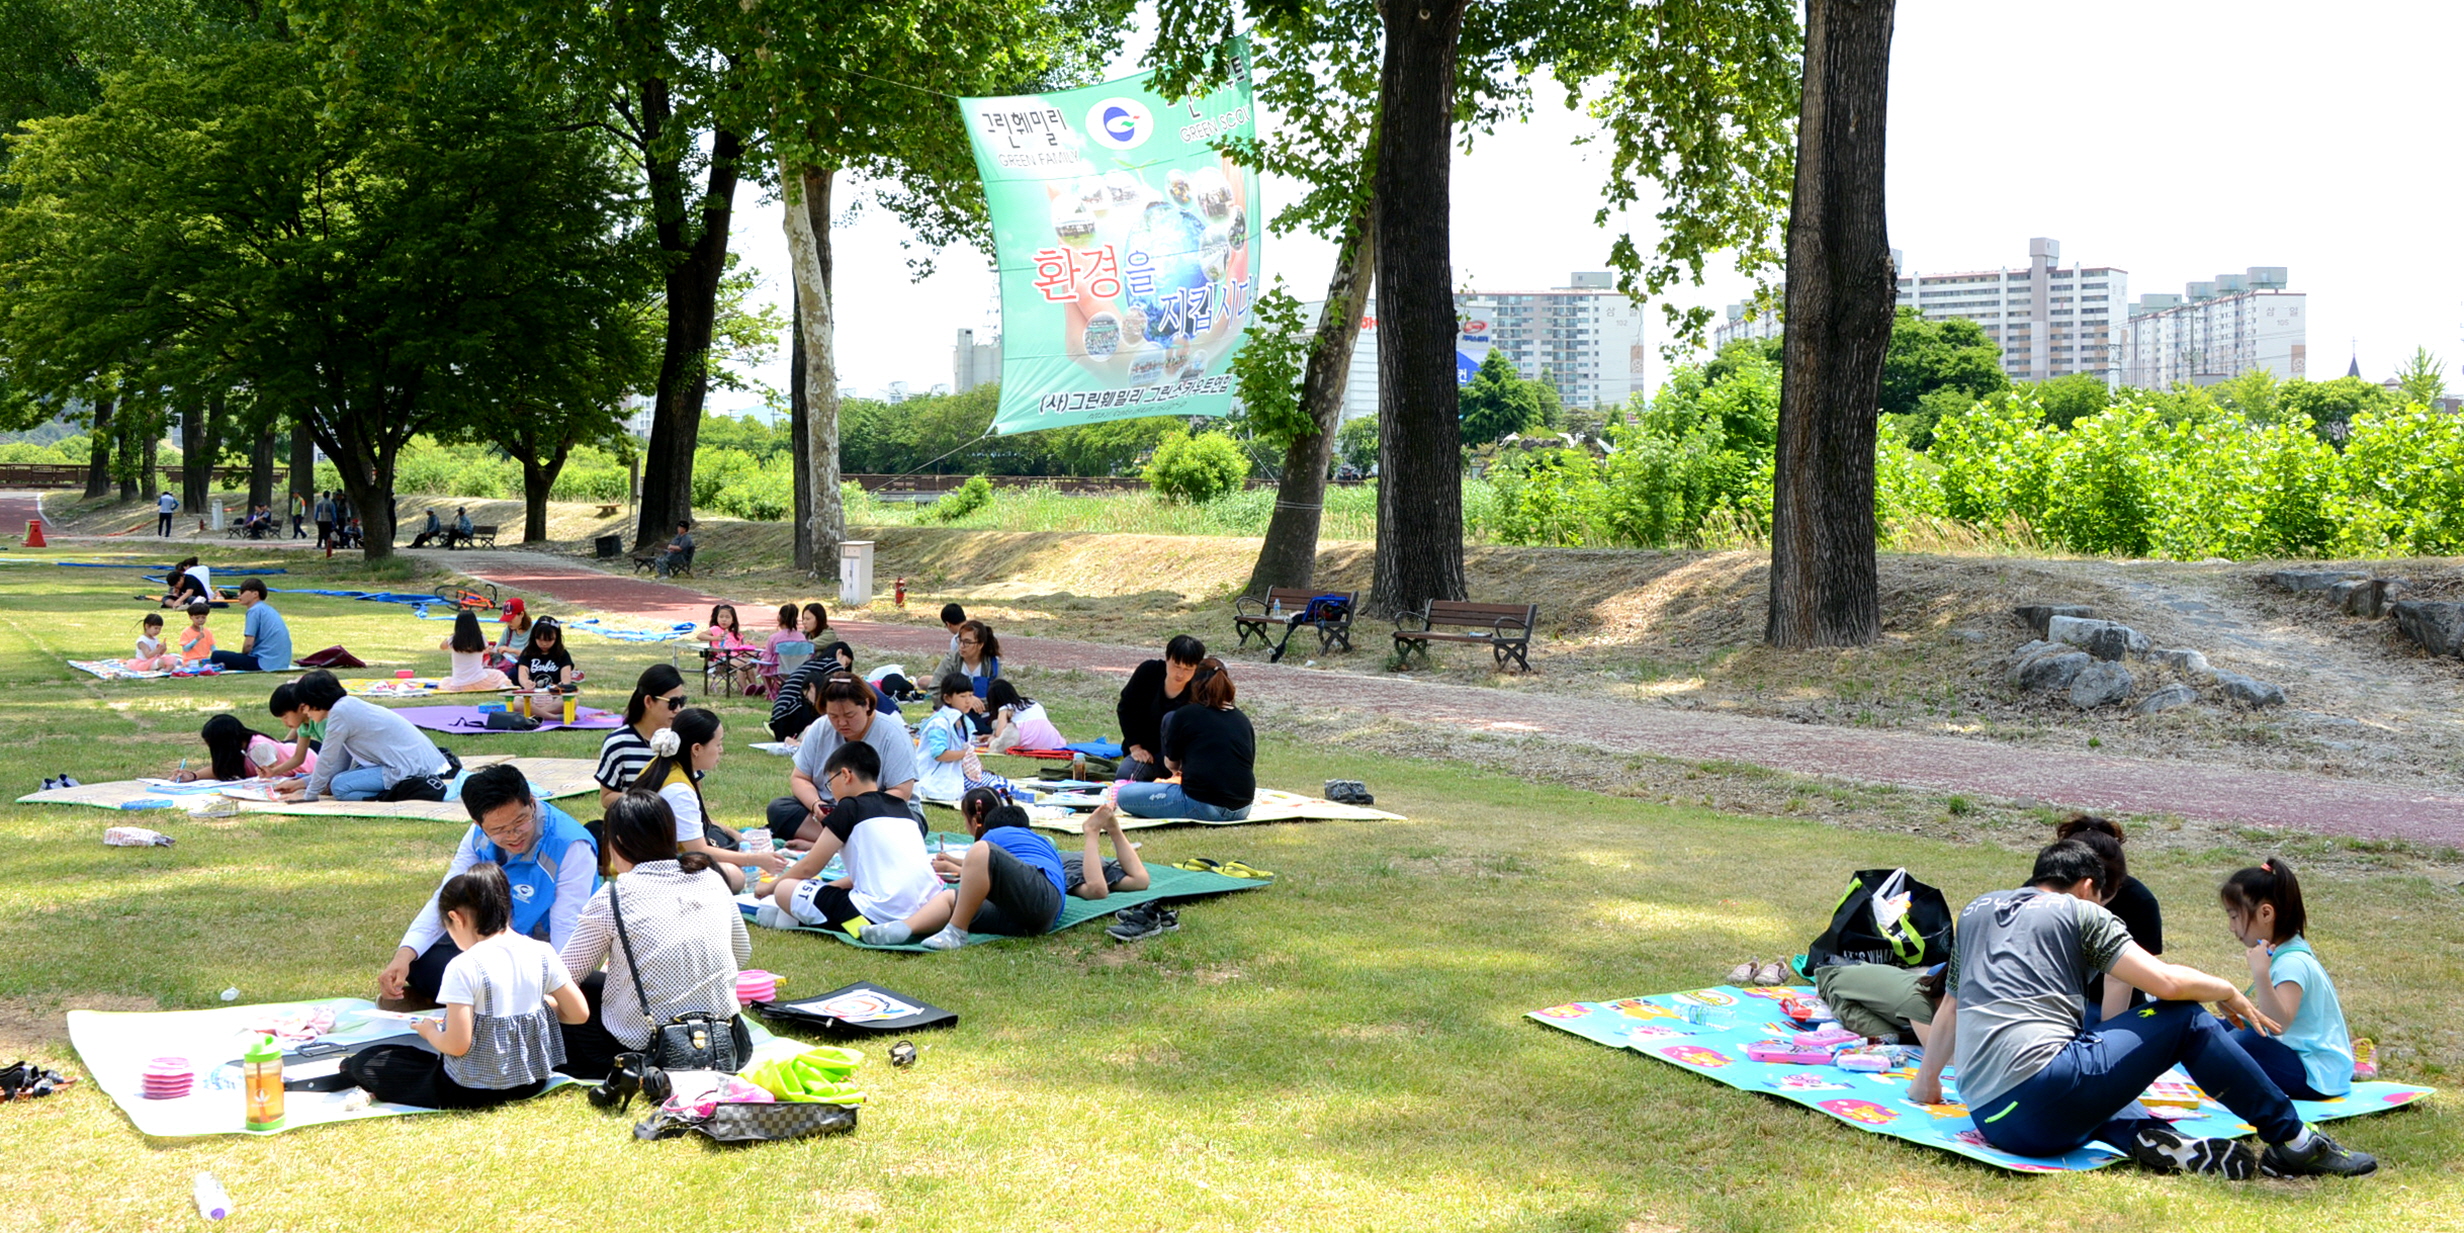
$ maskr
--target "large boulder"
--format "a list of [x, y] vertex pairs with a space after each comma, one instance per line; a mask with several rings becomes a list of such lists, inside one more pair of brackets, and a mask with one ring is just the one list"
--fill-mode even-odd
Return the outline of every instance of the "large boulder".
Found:
[[2050, 641], [2081, 648], [2102, 659], [2117, 660], [2126, 655], [2145, 655], [2150, 649], [2149, 639], [2127, 626], [2111, 621], [2057, 615], [2049, 619], [2047, 636]]
[[2279, 571], [2265, 576], [2266, 580], [2282, 590], [2297, 593], [2329, 590], [2340, 583], [2352, 580], [2355, 576], [2348, 573], [2293, 571]]
[[2281, 705], [2286, 702], [2286, 694], [2280, 686], [2235, 673], [2218, 670], [2215, 681], [2229, 699], [2249, 707], [2264, 707]]
[[2012, 609], [2018, 621], [2029, 628], [2040, 638], [2047, 637], [2049, 621], [2054, 617], [2061, 616], [2085, 618], [2093, 616], [2093, 608], [2082, 605], [2024, 605]]
[[2464, 603], [2406, 600], [2391, 604], [2388, 611], [2399, 628], [2434, 656], [2464, 656]]
[[2131, 713], [2136, 716], [2150, 715], [2192, 704], [2196, 701], [2196, 693], [2189, 685], [2173, 683], [2156, 690], [2132, 707]]
[[2022, 689], [2040, 692], [2055, 692], [2068, 688], [2076, 677], [2094, 661], [2085, 652], [2065, 651], [2037, 655], [2014, 664], [2007, 676], [2009, 683]]
[[2346, 614], [2369, 619], [2377, 619], [2385, 615], [2392, 594], [2401, 584], [2389, 579], [2368, 579], [2340, 582], [2328, 590], [2330, 601]]
[[2084, 666], [2073, 679], [2068, 690], [2069, 701], [2080, 709], [2088, 710], [2119, 703], [2127, 698], [2134, 684], [2133, 678], [2127, 669], [2116, 663], [2099, 660]]

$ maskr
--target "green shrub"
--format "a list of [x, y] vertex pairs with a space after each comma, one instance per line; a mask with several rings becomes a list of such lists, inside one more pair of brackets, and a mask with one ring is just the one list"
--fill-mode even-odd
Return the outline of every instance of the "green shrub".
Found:
[[959, 487], [938, 498], [931, 506], [929, 512], [935, 520], [945, 523], [954, 522], [989, 506], [993, 502], [994, 492], [988, 478], [983, 475], [974, 475]]
[[1247, 479], [1250, 464], [1238, 445], [1222, 432], [1210, 432], [1193, 436], [1178, 432], [1160, 442], [1144, 474], [1157, 495], [1168, 501], [1201, 505], [1240, 490]]

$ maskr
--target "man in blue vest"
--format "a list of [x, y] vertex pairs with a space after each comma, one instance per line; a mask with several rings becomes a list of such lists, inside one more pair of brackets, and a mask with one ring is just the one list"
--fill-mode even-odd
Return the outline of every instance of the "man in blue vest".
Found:
[[[487, 861], [502, 865], [512, 891], [512, 930], [562, 948], [597, 884], [598, 860], [596, 841], [582, 825], [553, 804], [535, 799], [523, 774], [508, 764], [472, 772], [464, 781], [460, 798], [475, 822], [454, 853], [444, 881]], [[379, 976], [380, 1005], [387, 1009], [422, 1009], [434, 1006], [445, 968], [461, 952], [445, 932], [434, 894], [404, 935], [395, 956]]]

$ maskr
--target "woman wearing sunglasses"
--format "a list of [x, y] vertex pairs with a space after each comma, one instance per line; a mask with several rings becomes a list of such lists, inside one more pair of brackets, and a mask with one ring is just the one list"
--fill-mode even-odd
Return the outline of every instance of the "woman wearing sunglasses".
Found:
[[655, 756], [650, 740], [653, 733], [670, 726], [677, 712], [684, 707], [689, 697], [682, 674], [671, 664], [655, 664], [643, 671], [627, 705], [624, 725], [608, 733], [602, 745], [598, 766], [594, 774], [603, 811], [625, 793]]

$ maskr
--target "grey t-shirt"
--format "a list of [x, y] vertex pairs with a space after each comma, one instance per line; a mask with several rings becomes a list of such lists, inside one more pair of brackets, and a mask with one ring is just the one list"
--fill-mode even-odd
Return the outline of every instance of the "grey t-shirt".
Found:
[[[902, 718], [874, 711], [872, 724], [862, 739], [880, 755], [881, 769], [879, 787], [885, 791], [913, 781], [918, 777], [916, 747]], [[835, 727], [826, 718], [813, 722], [804, 732], [793, 765], [817, 784], [824, 783], [824, 766], [829, 756], [843, 743]], [[825, 801], [829, 794], [825, 786], [823, 793]]]
[[1980, 1119], [1989, 1116], [1983, 1107], [2040, 1072], [2083, 1029], [2087, 977], [2107, 972], [2132, 939], [2126, 927], [2104, 907], [2057, 892], [2028, 888], [1982, 895], [1961, 911], [1956, 948], [1946, 973], [1946, 986], [1958, 1000], [1955, 1057], [1960, 1098]]

